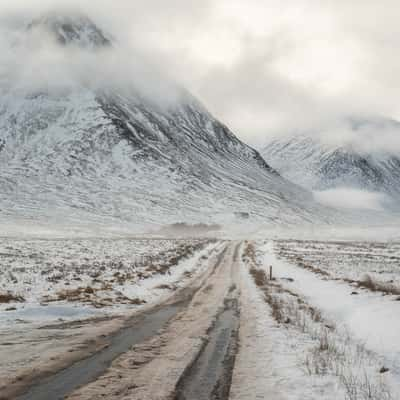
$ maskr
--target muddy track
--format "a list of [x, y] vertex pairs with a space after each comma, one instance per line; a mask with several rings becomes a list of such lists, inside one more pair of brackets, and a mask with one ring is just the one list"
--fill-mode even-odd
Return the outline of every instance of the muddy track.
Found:
[[183, 302], [166, 306], [148, 313], [145, 317], [132, 326], [123, 329], [112, 337], [107, 347], [90, 357], [80, 361], [52, 376], [45, 379], [25, 393], [17, 398], [17, 400], [60, 400], [76, 389], [98, 378], [111, 364], [113, 360], [130, 349], [134, 345], [139, 343], [155, 335], [168, 321], [185, 307], [186, 307], [188, 302]]
[[91, 400], [103, 398], [110, 400], [129, 400], [204, 399], [228, 399], [237, 348], [238, 324], [239, 324], [238, 303], [240, 292], [237, 287], [238, 280], [238, 263], [234, 262], [237, 244], [231, 243], [224, 254], [219, 254], [217, 268], [213, 268], [217, 260], [215, 256], [207, 274], [188, 306], [174, 317], [157, 335], [135, 347], [114, 361], [111, 366], [101, 377], [71, 394], [67, 399], [74, 400]]
[[[124, 328], [107, 338], [107, 345], [99, 351], [83, 359], [52, 375], [41, 378], [32, 386], [20, 392], [19, 396], [6, 397], [7, 400], [13, 398], [17, 400], [61, 400], [77, 389], [97, 379], [109, 368], [113, 361], [136, 345], [141, 343], [153, 337], [172, 319], [186, 308], [195, 294], [203, 286], [199, 284], [181, 289], [171, 300], [167, 302], [130, 319]], [[225, 257], [228, 247], [226, 245], [218, 255], [207, 276], [213, 275]]]
[[225, 307], [218, 315], [214, 324], [208, 335], [209, 337], [194, 363], [188, 368], [180, 380], [177, 386], [175, 400], [228, 400], [230, 389], [234, 364], [238, 346], [239, 312], [237, 299], [227, 299], [225, 302]]
[[240, 243], [235, 246], [232, 259], [232, 266], [230, 270], [230, 275], [232, 284], [228, 294], [224, 301], [224, 308], [219, 312], [213, 325], [208, 332], [208, 339], [204, 344], [197, 357], [191, 365], [189, 365], [176, 386], [175, 400], [228, 400], [229, 396], [232, 379], [232, 374], [239, 345], [238, 332], [239, 334], [240, 311], [238, 301], [238, 293], [235, 282], [234, 275], [235, 263], [239, 260]]

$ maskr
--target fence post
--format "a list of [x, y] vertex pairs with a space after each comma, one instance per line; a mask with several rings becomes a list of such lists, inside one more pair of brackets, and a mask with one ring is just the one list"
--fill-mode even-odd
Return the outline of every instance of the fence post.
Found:
[[272, 282], [273, 276], [273, 271], [272, 264], [269, 269], [270, 275], [270, 279]]

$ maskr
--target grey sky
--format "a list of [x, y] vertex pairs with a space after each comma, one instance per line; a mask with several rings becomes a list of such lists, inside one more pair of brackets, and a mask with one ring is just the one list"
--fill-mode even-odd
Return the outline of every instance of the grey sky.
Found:
[[[202, 100], [213, 113], [226, 123], [242, 138], [253, 143], [261, 143], [269, 136], [278, 134], [330, 126], [340, 117], [355, 114], [384, 115], [400, 119], [399, 91], [400, 85], [400, 56], [398, 50], [400, 35], [400, 4], [394, 0], [204, 0], [200, 1], [188, 0], [89, 0], [75, 3], [117, 36], [139, 49]], [[73, 8], [75, 1], [0, 0], [0, 15], [5, 16], [11, 13], [38, 14], [50, 6], [62, 7], [66, 4]]]

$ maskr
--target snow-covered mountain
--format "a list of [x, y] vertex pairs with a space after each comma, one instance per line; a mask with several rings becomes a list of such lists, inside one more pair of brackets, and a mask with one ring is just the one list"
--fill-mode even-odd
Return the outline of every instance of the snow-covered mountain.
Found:
[[[400, 198], [400, 157], [394, 153], [379, 148], [364, 150], [356, 149], [355, 145], [340, 145], [327, 144], [313, 136], [300, 135], [271, 141], [260, 152], [270, 164], [274, 168], [284, 177], [310, 190], [323, 190], [341, 187], [352, 188], [387, 194], [392, 200]], [[400, 136], [400, 123], [390, 120], [390, 124], [393, 129], [397, 129]], [[380, 136], [379, 126], [374, 135]]]
[[[117, 89], [108, 84], [95, 88], [81, 83], [55, 90], [39, 90], [13, 85], [9, 82], [1, 88], [0, 105], [0, 217], [9, 220], [16, 219], [76, 224], [97, 223], [158, 224], [184, 221], [197, 222], [221, 222], [236, 218], [256, 219], [263, 222], [291, 223], [325, 218], [323, 209], [313, 203], [311, 194], [285, 180], [267, 164], [258, 152], [243, 143], [224, 125], [217, 120], [194, 98], [183, 89], [177, 89], [176, 99], [163, 106], [132, 88]], [[55, 38], [59, 47], [79, 46], [90, 51], [112, 46], [113, 41], [88, 19], [50, 16], [34, 21], [27, 29], [28, 35], [36, 29], [44, 30]]]
[[101, 30], [87, 17], [81, 14], [71, 15], [63, 15], [50, 13], [34, 20], [27, 28], [31, 31], [38, 30], [46, 31], [51, 34], [58, 43], [62, 45], [76, 45], [88, 48], [97, 48], [111, 45], [111, 38], [109, 37]]

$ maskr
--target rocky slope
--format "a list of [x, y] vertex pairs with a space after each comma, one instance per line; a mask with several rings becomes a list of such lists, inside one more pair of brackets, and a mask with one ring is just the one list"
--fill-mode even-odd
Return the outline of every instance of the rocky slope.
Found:
[[[269, 163], [286, 178], [310, 190], [323, 190], [344, 187], [384, 193], [390, 198], [390, 207], [395, 207], [395, 199], [400, 198], [400, 157], [394, 153], [378, 149], [365, 151], [358, 150], [353, 146], [326, 145], [321, 140], [308, 136], [303, 135], [271, 141], [260, 151]], [[395, 125], [400, 133], [400, 124]], [[378, 129], [376, 135], [380, 134]]]
[[[133, 88], [118, 89], [108, 85], [94, 88], [81, 82], [55, 90], [32, 90], [28, 87], [16, 87], [10, 80], [1, 86], [0, 107], [0, 215], [3, 220], [11, 221], [19, 219], [76, 225], [93, 223], [122, 225], [159, 224], [183, 221], [200, 222], [223, 222], [244, 217], [265, 222], [288, 223], [311, 221], [318, 216], [325, 218], [323, 210], [314, 204], [309, 193], [281, 178], [263, 159], [260, 154], [237, 139], [229, 129], [214, 118], [198, 101], [185, 91], [178, 88], [175, 100], [164, 106], [144, 96]], [[78, 47], [82, 50], [92, 52], [105, 47], [112, 47], [112, 40], [87, 18], [47, 16], [28, 25], [27, 36], [38, 29], [50, 34], [60, 48]]]

